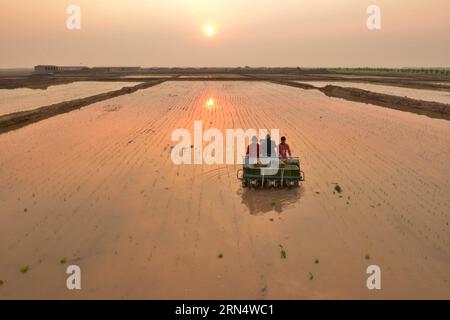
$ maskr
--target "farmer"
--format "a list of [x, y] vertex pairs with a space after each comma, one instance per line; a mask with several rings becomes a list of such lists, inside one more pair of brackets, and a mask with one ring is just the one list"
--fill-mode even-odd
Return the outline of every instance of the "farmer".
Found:
[[252, 138], [252, 142], [247, 148], [247, 150], [246, 155], [250, 157], [250, 158], [254, 158], [258, 159], [260, 154], [260, 146], [256, 137], [257, 136], [253, 136]]
[[258, 139], [254, 136], [253, 135], [252, 142], [247, 148], [247, 157], [245, 161], [246, 165], [252, 164], [256, 164], [258, 162], [260, 154], [259, 147]]
[[292, 157], [291, 151], [289, 146], [286, 142], [286, 137], [284, 136], [281, 137], [281, 142], [278, 147], [279, 157], [281, 159], [287, 159], [291, 157]]
[[261, 156], [269, 158], [273, 156], [276, 157], [276, 142], [272, 140], [270, 134], [267, 134], [266, 138], [265, 139], [261, 139], [260, 143], [261, 147]]

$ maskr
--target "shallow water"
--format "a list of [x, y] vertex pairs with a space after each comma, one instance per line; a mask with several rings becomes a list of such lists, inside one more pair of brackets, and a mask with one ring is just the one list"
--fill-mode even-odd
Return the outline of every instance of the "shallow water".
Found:
[[[386, 108], [328, 97], [316, 90], [306, 90], [262, 82], [193, 82], [170, 82], [104, 101], [0, 135], [0, 271], [7, 284], [0, 289], [0, 298], [74, 298], [74, 293], [65, 288], [67, 273], [59, 261], [63, 257], [82, 268], [82, 289], [75, 298], [230, 299], [374, 298], [450, 298], [449, 212], [450, 166], [450, 122]], [[203, 120], [204, 128], [217, 128], [221, 133], [230, 128], [279, 128], [287, 138], [294, 155], [301, 157], [306, 180], [300, 190], [244, 190], [235, 175], [240, 165], [174, 165], [171, 160], [171, 148], [178, 143], [170, 139], [174, 129], [185, 128], [192, 132], [194, 120]], [[382, 290], [375, 293], [366, 288], [366, 269], [371, 263], [382, 267]], [[22, 264], [30, 264], [30, 272], [24, 276], [18, 271]], [[343, 189], [339, 195], [335, 191], [336, 182]], [[287, 258], [279, 256], [283, 249]]]
[[361, 89], [379, 93], [392, 95], [411, 98], [416, 99], [428, 101], [433, 101], [437, 102], [450, 104], [450, 91], [427, 90], [423, 89], [416, 89], [374, 84], [354, 82], [326, 81], [295, 81], [301, 83], [305, 83], [313, 85], [317, 87], [324, 87], [327, 85], [332, 85], [344, 87], [348, 87]]
[[12, 113], [20, 111], [30, 110], [44, 106], [65, 101], [82, 98], [114, 90], [117, 90], [127, 86], [134, 86], [140, 82], [94, 82], [86, 81], [84, 82], [76, 82], [67, 84], [51, 86], [44, 90], [40, 89], [19, 88], [17, 89], [0, 89], [0, 115]]
[[120, 77], [123, 78], [127, 79], [140, 78], [168, 78], [174, 76], [172, 75], [167, 75], [163, 74], [159, 75], [155, 74], [157, 75], [132, 75]]

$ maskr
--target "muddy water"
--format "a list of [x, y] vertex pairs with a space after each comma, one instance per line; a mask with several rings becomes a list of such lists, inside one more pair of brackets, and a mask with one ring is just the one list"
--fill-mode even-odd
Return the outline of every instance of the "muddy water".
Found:
[[18, 89], [0, 89], [0, 115], [34, 109], [39, 107], [61, 102], [91, 96], [97, 94], [120, 89], [126, 86], [133, 86], [139, 83], [135, 82], [91, 82], [77, 82], [69, 84], [51, 86], [45, 90], [39, 89], [20, 88]]
[[120, 77], [123, 78], [129, 79], [138, 78], [169, 78], [174, 76], [172, 75], [168, 75], [163, 74], [159, 75], [132, 75]]
[[191, 75], [185, 75], [179, 77], [181, 78], [243, 78], [244, 76], [236, 74], [193, 74]]
[[310, 84], [319, 87], [323, 87], [327, 85], [334, 85], [344, 87], [348, 87], [357, 88], [379, 93], [392, 95], [411, 98], [416, 99], [428, 101], [432, 101], [450, 104], [450, 89], [447, 91], [430, 90], [406, 88], [382, 85], [374, 84], [352, 82], [348, 82], [330, 81], [331, 82], [323, 81], [297, 81], [297, 82]]
[[[260, 82], [167, 82], [158, 86], [99, 103], [0, 135], [0, 278], [7, 281], [0, 289], [0, 298], [249, 298], [253, 299], [312, 298], [450, 298], [449, 190], [450, 186], [450, 122], [384, 108], [329, 98], [319, 92]], [[204, 128], [280, 128], [296, 156], [302, 157], [306, 180], [301, 189], [257, 191], [242, 189], [236, 175], [239, 165], [174, 165], [171, 161], [171, 133], [178, 128], [192, 129], [194, 120], [203, 120]], [[79, 265], [82, 271], [82, 291], [66, 290], [65, 266], [58, 261], [66, 256], [69, 264]], [[369, 291], [366, 287], [366, 268], [374, 263], [382, 269], [382, 291]], [[25, 275], [18, 270], [25, 263], [31, 267]], [[335, 191], [336, 183], [342, 187], [342, 194]], [[213, 107], [206, 102], [215, 100]]]

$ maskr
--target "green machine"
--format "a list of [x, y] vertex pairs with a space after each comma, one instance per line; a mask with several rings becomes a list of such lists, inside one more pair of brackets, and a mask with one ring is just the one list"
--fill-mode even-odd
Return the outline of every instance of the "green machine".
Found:
[[305, 180], [304, 174], [301, 170], [299, 158], [291, 158], [283, 160], [274, 160], [269, 158], [259, 159], [252, 164], [247, 156], [244, 160], [243, 168], [237, 171], [237, 178], [242, 181], [242, 185], [244, 188], [248, 187], [252, 187], [256, 189], [263, 188], [286, 188], [298, 187], [300, 186], [300, 182]]

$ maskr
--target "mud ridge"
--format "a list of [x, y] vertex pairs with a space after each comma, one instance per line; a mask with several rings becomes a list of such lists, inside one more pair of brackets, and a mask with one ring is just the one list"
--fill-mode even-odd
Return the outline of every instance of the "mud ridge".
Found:
[[87, 106], [91, 104], [134, 92], [154, 86], [166, 81], [166, 79], [143, 83], [142, 83], [132, 87], [124, 87], [121, 89], [107, 92], [88, 97], [58, 103], [31, 110], [17, 112], [0, 116], [0, 134], [23, 127], [30, 124], [61, 114], [65, 113]]
[[360, 102], [413, 113], [439, 119], [450, 120], [450, 105], [442, 103], [430, 101], [427, 101], [392, 95], [377, 93], [361, 89], [328, 85], [322, 88], [319, 88], [309, 84], [299, 83], [287, 81], [274, 80], [270, 81], [273, 83], [295, 87], [307, 90], [315, 89], [320, 91], [330, 97], [340, 98], [351, 101]]

